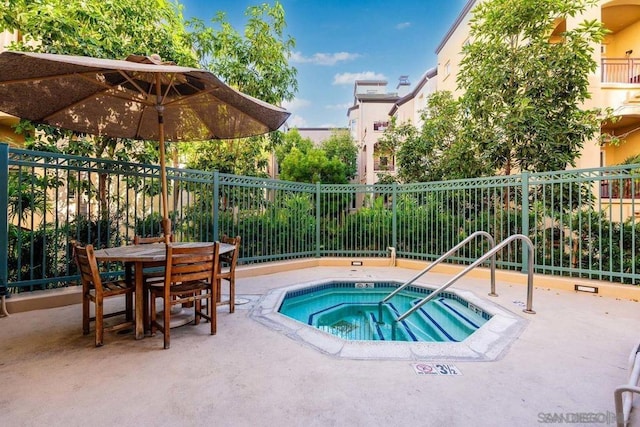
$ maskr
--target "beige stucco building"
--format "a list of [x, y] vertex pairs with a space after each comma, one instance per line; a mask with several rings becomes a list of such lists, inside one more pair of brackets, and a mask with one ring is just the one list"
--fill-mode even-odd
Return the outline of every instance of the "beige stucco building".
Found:
[[[608, 123], [603, 126], [603, 131], [620, 137], [623, 141], [618, 145], [607, 143], [601, 146], [598, 141], [591, 141], [585, 144], [581, 157], [577, 161], [577, 168], [587, 168], [620, 164], [630, 157], [640, 154], [640, 0], [601, 0], [597, 6], [589, 8], [583, 15], [557, 21], [556, 33], [575, 27], [585, 19], [601, 21], [610, 32], [606, 37], [601, 46], [594, 46], [593, 58], [598, 65], [596, 72], [590, 76], [590, 87], [591, 99], [585, 104], [585, 108], [611, 108], [619, 119], [614, 123]], [[450, 91], [460, 96], [460, 91], [456, 85], [456, 78], [462, 57], [461, 51], [464, 45], [469, 39], [469, 22], [473, 12], [473, 7], [484, 0], [469, 0], [436, 49], [438, 61], [437, 68], [437, 89]]]
[[389, 112], [390, 117], [395, 117], [398, 123], [403, 123], [410, 122], [420, 128], [423, 122], [421, 112], [426, 108], [428, 96], [436, 91], [437, 75], [437, 70], [435, 67], [428, 70], [424, 73], [411, 91], [396, 101]]
[[359, 147], [357, 183], [372, 184], [378, 182], [378, 173], [393, 173], [395, 169], [393, 158], [377, 150], [377, 142], [387, 128], [389, 124], [389, 112], [392, 107], [400, 98], [399, 93], [400, 88], [404, 89], [408, 86], [408, 82], [401, 81], [396, 90], [391, 92], [387, 88], [388, 82], [384, 80], [357, 80], [354, 86], [354, 103], [348, 110], [349, 129], [354, 140]]
[[431, 68], [425, 72], [417, 82], [412, 86], [407, 76], [401, 76], [395, 88], [390, 90], [387, 81], [380, 80], [368, 81], [356, 81], [354, 87], [354, 105], [348, 109], [349, 124], [352, 136], [360, 148], [358, 165], [359, 171], [358, 183], [369, 184], [375, 184], [383, 175], [396, 175], [396, 160], [393, 153], [383, 151], [378, 145], [378, 141], [383, 135], [389, 124], [391, 117], [395, 118], [398, 124], [409, 122], [420, 128], [422, 122], [422, 112], [425, 108], [429, 95], [436, 91], [436, 81], [437, 68]]

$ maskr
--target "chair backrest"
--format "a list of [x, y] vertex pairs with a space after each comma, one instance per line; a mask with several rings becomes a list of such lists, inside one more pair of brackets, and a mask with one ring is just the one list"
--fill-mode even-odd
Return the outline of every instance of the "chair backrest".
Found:
[[[146, 244], [159, 243], [164, 243], [165, 241], [165, 236], [161, 236], [145, 237], [137, 235], [135, 235], [134, 238], [134, 245]], [[173, 243], [173, 235], [169, 235], [169, 241]]]
[[230, 244], [235, 246], [235, 250], [224, 254], [220, 255], [220, 260], [228, 264], [231, 270], [234, 271], [237, 264], [238, 257], [239, 257], [241, 238], [240, 236], [232, 237], [227, 236], [223, 235], [221, 239], [222, 243]]
[[97, 265], [97, 261], [95, 257], [93, 245], [89, 244], [85, 246], [74, 244], [74, 255], [83, 285], [92, 286], [95, 288], [97, 294], [101, 294], [103, 290], [102, 287], [102, 283]]
[[207, 245], [189, 246], [176, 246], [171, 243], [167, 244], [166, 253], [165, 282], [165, 289], [172, 284], [194, 281], [210, 281], [212, 284], [214, 279], [213, 274], [217, 267], [216, 263], [219, 255], [220, 244], [216, 242]]

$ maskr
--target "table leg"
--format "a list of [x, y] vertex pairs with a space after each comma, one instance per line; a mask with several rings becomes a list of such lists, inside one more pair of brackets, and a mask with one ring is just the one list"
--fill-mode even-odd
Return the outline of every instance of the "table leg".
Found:
[[9, 315], [6, 305], [6, 299], [5, 295], [2, 295], [0, 298], [0, 317], [8, 317]]
[[136, 339], [142, 339], [144, 336], [143, 305], [144, 296], [143, 294], [144, 290], [143, 281], [143, 262], [136, 262], [134, 270], [135, 270], [135, 335]]

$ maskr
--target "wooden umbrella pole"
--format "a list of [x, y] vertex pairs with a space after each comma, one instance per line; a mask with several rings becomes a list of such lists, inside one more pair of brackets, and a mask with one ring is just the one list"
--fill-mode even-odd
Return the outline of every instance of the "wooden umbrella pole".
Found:
[[165, 239], [167, 243], [170, 241], [171, 231], [171, 223], [168, 216], [168, 207], [166, 166], [165, 151], [165, 142], [163, 116], [164, 107], [161, 103], [161, 84], [160, 75], [156, 74], [156, 93], [157, 99], [156, 108], [158, 116], [159, 146], [161, 185], [161, 200], [163, 213], [162, 226]]
[[171, 236], [171, 222], [168, 216], [168, 205], [167, 186], [166, 163], [164, 149], [165, 151], [164, 136], [164, 127], [162, 121], [162, 115], [159, 111], [159, 123], [160, 141], [159, 145], [160, 153], [160, 163], [161, 185], [162, 188], [161, 195], [162, 208], [163, 212], [162, 227], [166, 242], [169, 242], [169, 236]]

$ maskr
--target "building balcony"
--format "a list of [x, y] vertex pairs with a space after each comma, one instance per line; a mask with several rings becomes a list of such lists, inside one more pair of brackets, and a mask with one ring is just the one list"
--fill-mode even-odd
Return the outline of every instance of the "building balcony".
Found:
[[640, 84], [640, 58], [602, 58], [602, 83], [623, 83]]
[[386, 161], [385, 161], [378, 160], [374, 161], [374, 171], [377, 172], [395, 172], [395, 166], [393, 163]]

